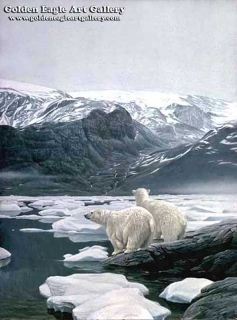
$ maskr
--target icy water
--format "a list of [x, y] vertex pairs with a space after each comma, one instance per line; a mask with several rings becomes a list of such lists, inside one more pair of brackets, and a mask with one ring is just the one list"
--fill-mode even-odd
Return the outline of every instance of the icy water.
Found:
[[[46, 299], [40, 296], [38, 288], [49, 276], [58, 275], [64, 276], [79, 272], [94, 272], [96, 273], [105, 271], [99, 262], [82, 263], [76, 267], [69, 268], [64, 265], [62, 260], [64, 254], [68, 253], [77, 254], [79, 249], [96, 244], [107, 247], [110, 254], [112, 249], [108, 240], [97, 240], [89, 241], [88, 235], [84, 242], [74, 242], [67, 237], [56, 237], [54, 233], [40, 232], [21, 232], [20, 229], [25, 228], [52, 229], [52, 223], [44, 224], [36, 220], [0, 218], [0, 246], [11, 252], [12, 256], [10, 263], [0, 269], [0, 320], [16, 320], [20, 319], [29, 320], [39, 320], [54, 319], [55, 316], [47, 314]], [[189, 221], [188, 228], [193, 229], [219, 221], [223, 218], [228, 218], [233, 216], [237, 216], [237, 204], [234, 196], [192, 196], [163, 196], [163, 198], [168, 199], [179, 206], [186, 214]], [[150, 291], [148, 298], [158, 302], [172, 311], [172, 315], [167, 319], [180, 319], [187, 305], [169, 303], [164, 300], [159, 298], [159, 295], [166, 286], [170, 283], [181, 279], [173, 278], [155, 278], [148, 273], [143, 273], [120, 268], [109, 270], [109, 272], [120, 273], [124, 274], [129, 281], [134, 281], [142, 283], [148, 287]], [[38, 210], [34, 210], [23, 215], [38, 214]]]

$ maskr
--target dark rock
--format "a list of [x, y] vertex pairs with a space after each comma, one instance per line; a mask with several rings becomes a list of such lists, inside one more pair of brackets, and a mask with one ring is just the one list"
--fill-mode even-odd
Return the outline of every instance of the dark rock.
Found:
[[92, 110], [87, 117], [76, 121], [57, 123], [51, 122], [40, 125], [28, 126], [21, 130], [5, 125], [0, 126], [0, 194], [4, 195], [13, 194], [42, 195], [56, 194], [93, 195], [104, 194], [111, 190], [121, 181], [125, 179], [131, 163], [137, 161], [141, 150], [163, 146], [162, 142], [148, 129], [133, 121], [129, 113], [118, 105], [115, 110], [110, 113], [106, 113], [102, 110], [96, 109]]
[[227, 276], [237, 276], [237, 219], [231, 219], [194, 231], [188, 232], [183, 240], [167, 243], [152, 244], [148, 250], [126, 254], [122, 254], [112, 257], [105, 261], [105, 265], [128, 267], [136, 267], [152, 271], [160, 275], [172, 275], [204, 277], [214, 280], [218, 280], [223, 279]]
[[217, 320], [236, 319], [237, 315], [237, 308], [236, 304], [237, 300], [237, 277], [231, 277], [224, 280], [216, 282], [204, 288], [198, 296], [193, 299], [191, 306], [187, 309], [182, 319], [185, 320], [208, 319], [209, 320]]

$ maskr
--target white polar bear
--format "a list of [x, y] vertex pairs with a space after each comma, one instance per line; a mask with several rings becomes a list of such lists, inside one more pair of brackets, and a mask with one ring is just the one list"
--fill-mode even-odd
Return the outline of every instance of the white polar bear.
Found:
[[123, 252], [127, 253], [135, 251], [139, 249], [146, 249], [152, 241], [154, 237], [155, 226], [155, 222], [153, 217], [146, 209], [139, 207], [131, 207], [118, 211], [114, 211], [99, 209], [85, 215], [85, 218], [104, 226], [106, 229], [107, 234], [114, 248], [114, 252], [111, 254], [114, 255]]
[[186, 219], [184, 215], [179, 209], [179, 208], [174, 205], [164, 201], [149, 198], [149, 194], [150, 190], [146, 190], [145, 188], [140, 188], [133, 191], [136, 201], [137, 206], [140, 206], [146, 209], [153, 215], [156, 225], [155, 230], [155, 234], [154, 239], [159, 239], [162, 233], [165, 242], [175, 241], [180, 239], [184, 236], [187, 224]]

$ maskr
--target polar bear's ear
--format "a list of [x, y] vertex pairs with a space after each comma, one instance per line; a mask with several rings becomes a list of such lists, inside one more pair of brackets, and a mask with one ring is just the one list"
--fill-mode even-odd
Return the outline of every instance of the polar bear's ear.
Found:
[[132, 190], [133, 195], [135, 195], [136, 190]]
[[150, 189], [147, 189], [148, 194], [150, 194]]

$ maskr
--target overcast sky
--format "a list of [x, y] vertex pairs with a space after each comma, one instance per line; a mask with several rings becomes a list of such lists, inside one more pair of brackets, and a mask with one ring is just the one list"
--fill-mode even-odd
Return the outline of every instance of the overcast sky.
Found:
[[[30, 0], [1, 0], [0, 34], [0, 77], [11, 80], [20, 81], [57, 88], [68, 91], [93, 90], [149, 90], [172, 93], [205, 95], [230, 100], [237, 100], [237, 0], [128, 0], [124, 1], [108, 0], [101, 1], [81, 0], [50, 0], [46, 1]], [[73, 5], [80, 6], [105, 5], [125, 7], [124, 14], [120, 16], [121, 22], [32, 22], [12, 22], [7, 19], [9, 14], [3, 13], [3, 7], [10, 4], [11, 6], [24, 5], [39, 7], [46, 4], [51, 7], [61, 5], [68, 9]]]

